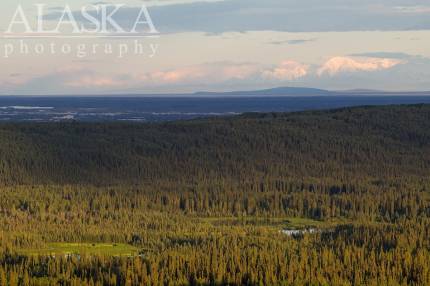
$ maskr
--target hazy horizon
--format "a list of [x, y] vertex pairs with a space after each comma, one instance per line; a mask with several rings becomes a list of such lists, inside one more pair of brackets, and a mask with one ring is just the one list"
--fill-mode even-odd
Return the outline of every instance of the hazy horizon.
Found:
[[[430, 4], [419, 0], [390, 0], [364, 1], [348, 0], [341, 3], [335, 0], [323, 1], [309, 0], [305, 1], [279, 0], [258, 1], [252, 0], [196, 1], [148, 1], [124, 0], [122, 8], [111, 17], [124, 31], [129, 31], [138, 15], [142, 4], [146, 4], [153, 31], [149, 25], [140, 23], [137, 38], [116, 31], [114, 25], [107, 25], [105, 33], [90, 34], [69, 29], [83, 27], [89, 23], [80, 11], [87, 6], [90, 15], [99, 15], [93, 10], [110, 4], [85, 0], [59, 3], [52, 0], [45, 1], [38, 12], [35, 0], [18, 1], [5, 0], [0, 13], [0, 63], [3, 68], [0, 72], [0, 94], [11, 95], [72, 94], [76, 95], [97, 94], [141, 94], [190, 93], [200, 91], [258, 90], [282, 86], [302, 86], [333, 90], [367, 89], [397, 91], [430, 91]], [[39, 12], [43, 30], [31, 39], [27, 30], [37, 32]], [[60, 27], [55, 35], [43, 32]], [[17, 14], [19, 3], [23, 12]], [[23, 22], [23, 16], [28, 22], [28, 28]], [[111, 3], [107, 10], [114, 10]]]
[[[430, 90], [391, 90], [361, 89], [360, 88], [354, 89], [326, 89], [315, 87], [306, 87], [300, 86], [296, 87], [282, 86], [274, 86], [276, 87], [257, 89], [245, 89], [214, 91], [216, 90], [199, 90], [188, 92], [153, 92], [117, 93], [113, 92], [99, 93], [84, 93], [80, 94], [68, 93], [51, 93], [29, 94], [0, 94], [0, 98], [9, 97], [32, 97], [30, 98], [45, 97], [126, 97], [171, 97], [175, 98], [186, 97], [255, 97], [317, 97], [329, 96], [333, 97], [340, 96], [349, 96], [353, 95], [358, 96], [423, 96], [425, 97], [430, 96]], [[302, 90], [306, 94], [295, 93], [287, 89], [295, 89]], [[319, 91], [323, 91], [328, 93], [323, 95], [319, 93], [312, 94], [312, 90]], [[279, 89], [280, 91], [273, 94], [265, 94], [260, 92], [269, 91], [278, 91]], [[287, 90], [288, 92], [283, 94], [281, 90]], [[249, 95], [245, 94], [248, 92], [250, 93]]]

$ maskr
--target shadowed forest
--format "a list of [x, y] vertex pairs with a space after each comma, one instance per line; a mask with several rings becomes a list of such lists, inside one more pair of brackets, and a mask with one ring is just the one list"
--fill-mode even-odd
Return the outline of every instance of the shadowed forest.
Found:
[[[249, 113], [238, 116], [152, 124], [118, 122], [106, 123], [0, 123], [0, 286], [25, 285], [391, 285], [430, 285], [430, 105], [343, 108], [338, 110], [291, 113]], [[290, 235], [286, 230], [298, 231]]]

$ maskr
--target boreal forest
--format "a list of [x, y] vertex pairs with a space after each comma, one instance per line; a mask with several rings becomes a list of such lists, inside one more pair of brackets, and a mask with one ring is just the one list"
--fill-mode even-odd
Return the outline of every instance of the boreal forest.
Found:
[[346, 285], [430, 285], [430, 105], [404, 105], [400, 106], [360, 107], [292, 113], [248, 113], [237, 116], [158, 123], [106, 122], [0, 123], [0, 286], [33, 285]]

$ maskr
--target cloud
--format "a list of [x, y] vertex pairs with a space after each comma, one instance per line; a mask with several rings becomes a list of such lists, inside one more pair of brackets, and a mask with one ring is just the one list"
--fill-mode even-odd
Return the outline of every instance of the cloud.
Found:
[[162, 84], [167, 83], [185, 83], [198, 80], [203, 81], [219, 82], [231, 80], [240, 80], [245, 79], [254, 75], [258, 72], [258, 66], [254, 64], [242, 63], [218, 62], [220, 63], [203, 64], [164, 71], [160, 71], [148, 73], [142, 76], [143, 79], [152, 83]]
[[[292, 32], [358, 31], [379, 30], [391, 31], [417, 29], [430, 29], [430, 23], [425, 13], [399, 13], [394, 7], [404, 5], [413, 5], [421, 0], [324, 0], [307, 0], [303, 1], [291, 0], [226, 0], [224, 1], [189, 3], [154, 7], [150, 10], [160, 32], [191, 31], [196, 31], [218, 33], [236, 31], [242, 32], [249, 31], [263, 31], [268, 30]], [[418, 11], [422, 11], [425, 7], [421, 7]]]
[[[204, 85], [229, 83], [238, 82], [276, 80], [277, 81], [291, 81], [306, 76], [308, 73], [309, 66], [295, 61], [287, 60], [274, 67], [266, 67], [258, 64], [250, 63], [216, 62], [159, 71], [154, 71], [137, 74], [130, 74], [114, 76], [109, 76], [85, 72], [76, 73], [76, 72], [71, 73], [72, 79], [66, 81], [66, 85], [72, 87], [100, 88], [150, 86], [179, 86], [200, 84]], [[79, 73], [79, 76], [73, 76]]]
[[243, 81], [258, 75], [261, 71], [259, 65], [248, 63], [218, 62], [182, 67], [166, 70], [137, 73], [123, 74], [105, 74], [84, 69], [79, 70], [74, 68], [60, 70], [55, 73], [61, 80], [66, 87], [74, 88], [95, 89], [119, 89], [136, 88], [160, 86], [171, 86], [193, 84], [214, 84], [238, 81]]
[[277, 45], [281, 45], [285, 44], [294, 45], [304, 44], [310, 42], [314, 42], [318, 39], [315, 38], [311, 38], [313, 39], [296, 39], [292, 40], [274, 41], [270, 42], [270, 44]]
[[2, 78], [0, 78], [0, 87], [3, 91], [8, 91], [12, 89], [17, 86], [25, 84], [28, 80], [28, 79], [24, 74], [18, 73], [11, 73], [6, 76]]
[[402, 53], [398, 52], [399, 53], [389, 52], [366, 52], [364, 53], [360, 53], [352, 54], [349, 56], [356, 57], [360, 57], [379, 58], [384, 58], [395, 59], [408, 60], [413, 59], [422, 58], [422, 56], [411, 55], [406, 53]]
[[80, 93], [105, 92], [131, 90], [143, 90], [148, 88], [163, 89], [190, 87], [204, 87], [246, 85], [259, 83], [264, 84], [272, 81], [283, 82], [291, 82], [307, 75], [309, 66], [292, 60], [287, 60], [274, 67], [253, 63], [219, 62], [207, 63], [163, 70], [157, 70], [145, 72], [129, 73], [106, 73], [85, 68], [76, 63], [47, 74], [25, 79], [16, 79], [8, 81], [8, 87], [14, 86], [16, 93], [28, 93], [34, 90], [44, 90], [40, 87], [49, 86], [52, 90], [72, 93], [78, 90]]
[[322, 67], [318, 69], [317, 74], [321, 76], [326, 74], [330, 76], [333, 76], [339, 73], [348, 72], [372, 72], [376, 71], [389, 69], [394, 67], [404, 62], [398, 59], [386, 58], [369, 58], [363, 57], [359, 58], [347, 57], [334, 57], [325, 62]]
[[161, 70], [125, 72], [96, 70], [93, 65], [74, 63], [49, 73], [36, 76], [28, 74], [11, 74], [4, 80], [0, 82], [0, 86], [3, 94], [36, 94], [42, 91], [45, 94], [119, 94], [142, 93], [170, 93], [193, 92], [200, 90], [241, 90], [267, 88], [279, 86], [301, 86], [316, 87], [328, 89], [346, 89], [359, 88], [372, 89], [425, 90], [429, 89], [428, 79], [430, 75], [430, 59], [422, 57], [398, 53], [376, 52], [370, 52], [350, 56], [337, 56], [319, 64], [307, 64], [291, 60], [285, 60], [276, 65], [241, 62], [216, 62], [185, 66]]
[[401, 13], [420, 14], [430, 14], [430, 6], [398, 6], [394, 7], [394, 9], [395, 11]]
[[119, 80], [113, 77], [96, 75], [84, 75], [77, 79], [72, 79], [68, 81], [65, 81], [64, 85], [68, 87], [79, 88], [83, 87], [88, 88], [118, 88], [127, 84], [127, 81], [121, 80]]
[[273, 79], [282, 81], [287, 80], [294, 80], [305, 76], [308, 74], [309, 66], [295, 61], [288, 60], [283, 62], [277, 67], [273, 69], [264, 71], [262, 74], [263, 78], [268, 79]]
[[[170, 3], [149, 7], [150, 14], [158, 30], [163, 33], [186, 32], [201, 32], [212, 33], [258, 31], [315, 32], [340, 31], [367, 31], [372, 30], [395, 31], [416, 29], [429, 30], [430, 24], [428, 17], [429, 5], [423, 5], [424, 0], [307, 0], [303, 1], [291, 0], [225, 0], [223, 1], [213, 1], [185, 3]], [[141, 7], [126, 7], [117, 13], [114, 18], [119, 24], [125, 28], [132, 26]], [[45, 19], [58, 20], [60, 13], [52, 12], [47, 15]], [[85, 21], [77, 11], [75, 15], [76, 20]]]

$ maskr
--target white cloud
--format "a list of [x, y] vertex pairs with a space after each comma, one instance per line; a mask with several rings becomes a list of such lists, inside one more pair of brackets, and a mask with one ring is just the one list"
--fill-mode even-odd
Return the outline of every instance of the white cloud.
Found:
[[[286, 60], [274, 66], [270, 66], [254, 63], [220, 62], [200, 64], [161, 70], [134, 72], [113, 72], [90, 69], [80, 64], [65, 66], [50, 73], [33, 77], [17, 74], [11, 74], [7, 81], [0, 81], [0, 85], [5, 93], [22, 94], [32, 94], [44, 90], [49, 86], [49, 90], [43, 94], [88, 94], [140, 92], [158, 91], [163, 92], [189, 92], [200, 90], [258, 89], [264, 87], [269, 87], [293, 85], [300, 79], [300, 84], [309, 87], [313, 86], [331, 89], [339, 87], [339, 81], [343, 83], [342, 88], [356, 87], [380, 89], [387, 88], [395, 84], [403, 89], [410, 89], [415, 88], [426, 89], [429, 61], [422, 58], [416, 58], [403, 54], [380, 53], [364, 53], [355, 55], [333, 57], [320, 65], [309, 65], [293, 60]], [[345, 74], [344, 78], [340, 81], [334, 76]]]
[[126, 81], [122, 81], [109, 76], [86, 75], [81, 77], [77, 79], [73, 79], [65, 82], [65, 86], [77, 88], [81, 87], [92, 88], [118, 88], [122, 86], [128, 82]]
[[294, 80], [305, 76], [308, 74], [309, 66], [292, 60], [288, 60], [283, 62], [277, 67], [273, 69], [269, 70], [263, 71], [262, 75], [264, 79], [287, 80]]
[[261, 65], [250, 63], [217, 62], [176, 68], [167, 70], [158, 70], [133, 74], [107, 74], [85, 70], [78, 72], [76, 69], [57, 71], [57, 75], [61, 75], [61, 77], [65, 86], [75, 88], [134, 88], [164, 86], [170, 86], [220, 84], [231, 82], [250, 82], [263, 80], [275, 80], [279, 81], [294, 80], [306, 76], [308, 73], [309, 66], [295, 61], [288, 60], [283, 62], [278, 66], [269, 69]]
[[84, 69], [79, 71], [75, 68], [68, 70], [57, 71], [56, 76], [61, 77], [64, 86], [73, 88], [102, 89], [119, 88], [123, 89], [159, 86], [171, 86], [191, 84], [216, 84], [231, 81], [242, 81], [257, 76], [261, 71], [261, 67], [255, 64], [244, 63], [217, 62], [219, 63], [210, 63], [177, 68], [166, 70], [158, 70], [132, 74], [107, 74], [98, 72], [90, 71]]
[[392, 68], [404, 62], [398, 59], [386, 58], [355, 57], [333, 57], [326, 62], [317, 72], [319, 76], [326, 74], [333, 76], [339, 73], [346, 72], [372, 72], [380, 70], [384, 70]]
[[430, 14], [430, 6], [398, 6], [394, 7], [394, 9], [395, 11], [400, 13], [419, 14]]
[[221, 82], [231, 80], [242, 80], [253, 76], [258, 72], [259, 68], [256, 64], [240, 63], [220, 62], [218, 63], [204, 64], [191, 66], [163, 71], [158, 71], [147, 73], [141, 76], [141, 79], [149, 83], [158, 84], [164, 84], [187, 83], [193, 82], [197, 80], [205, 82]]

